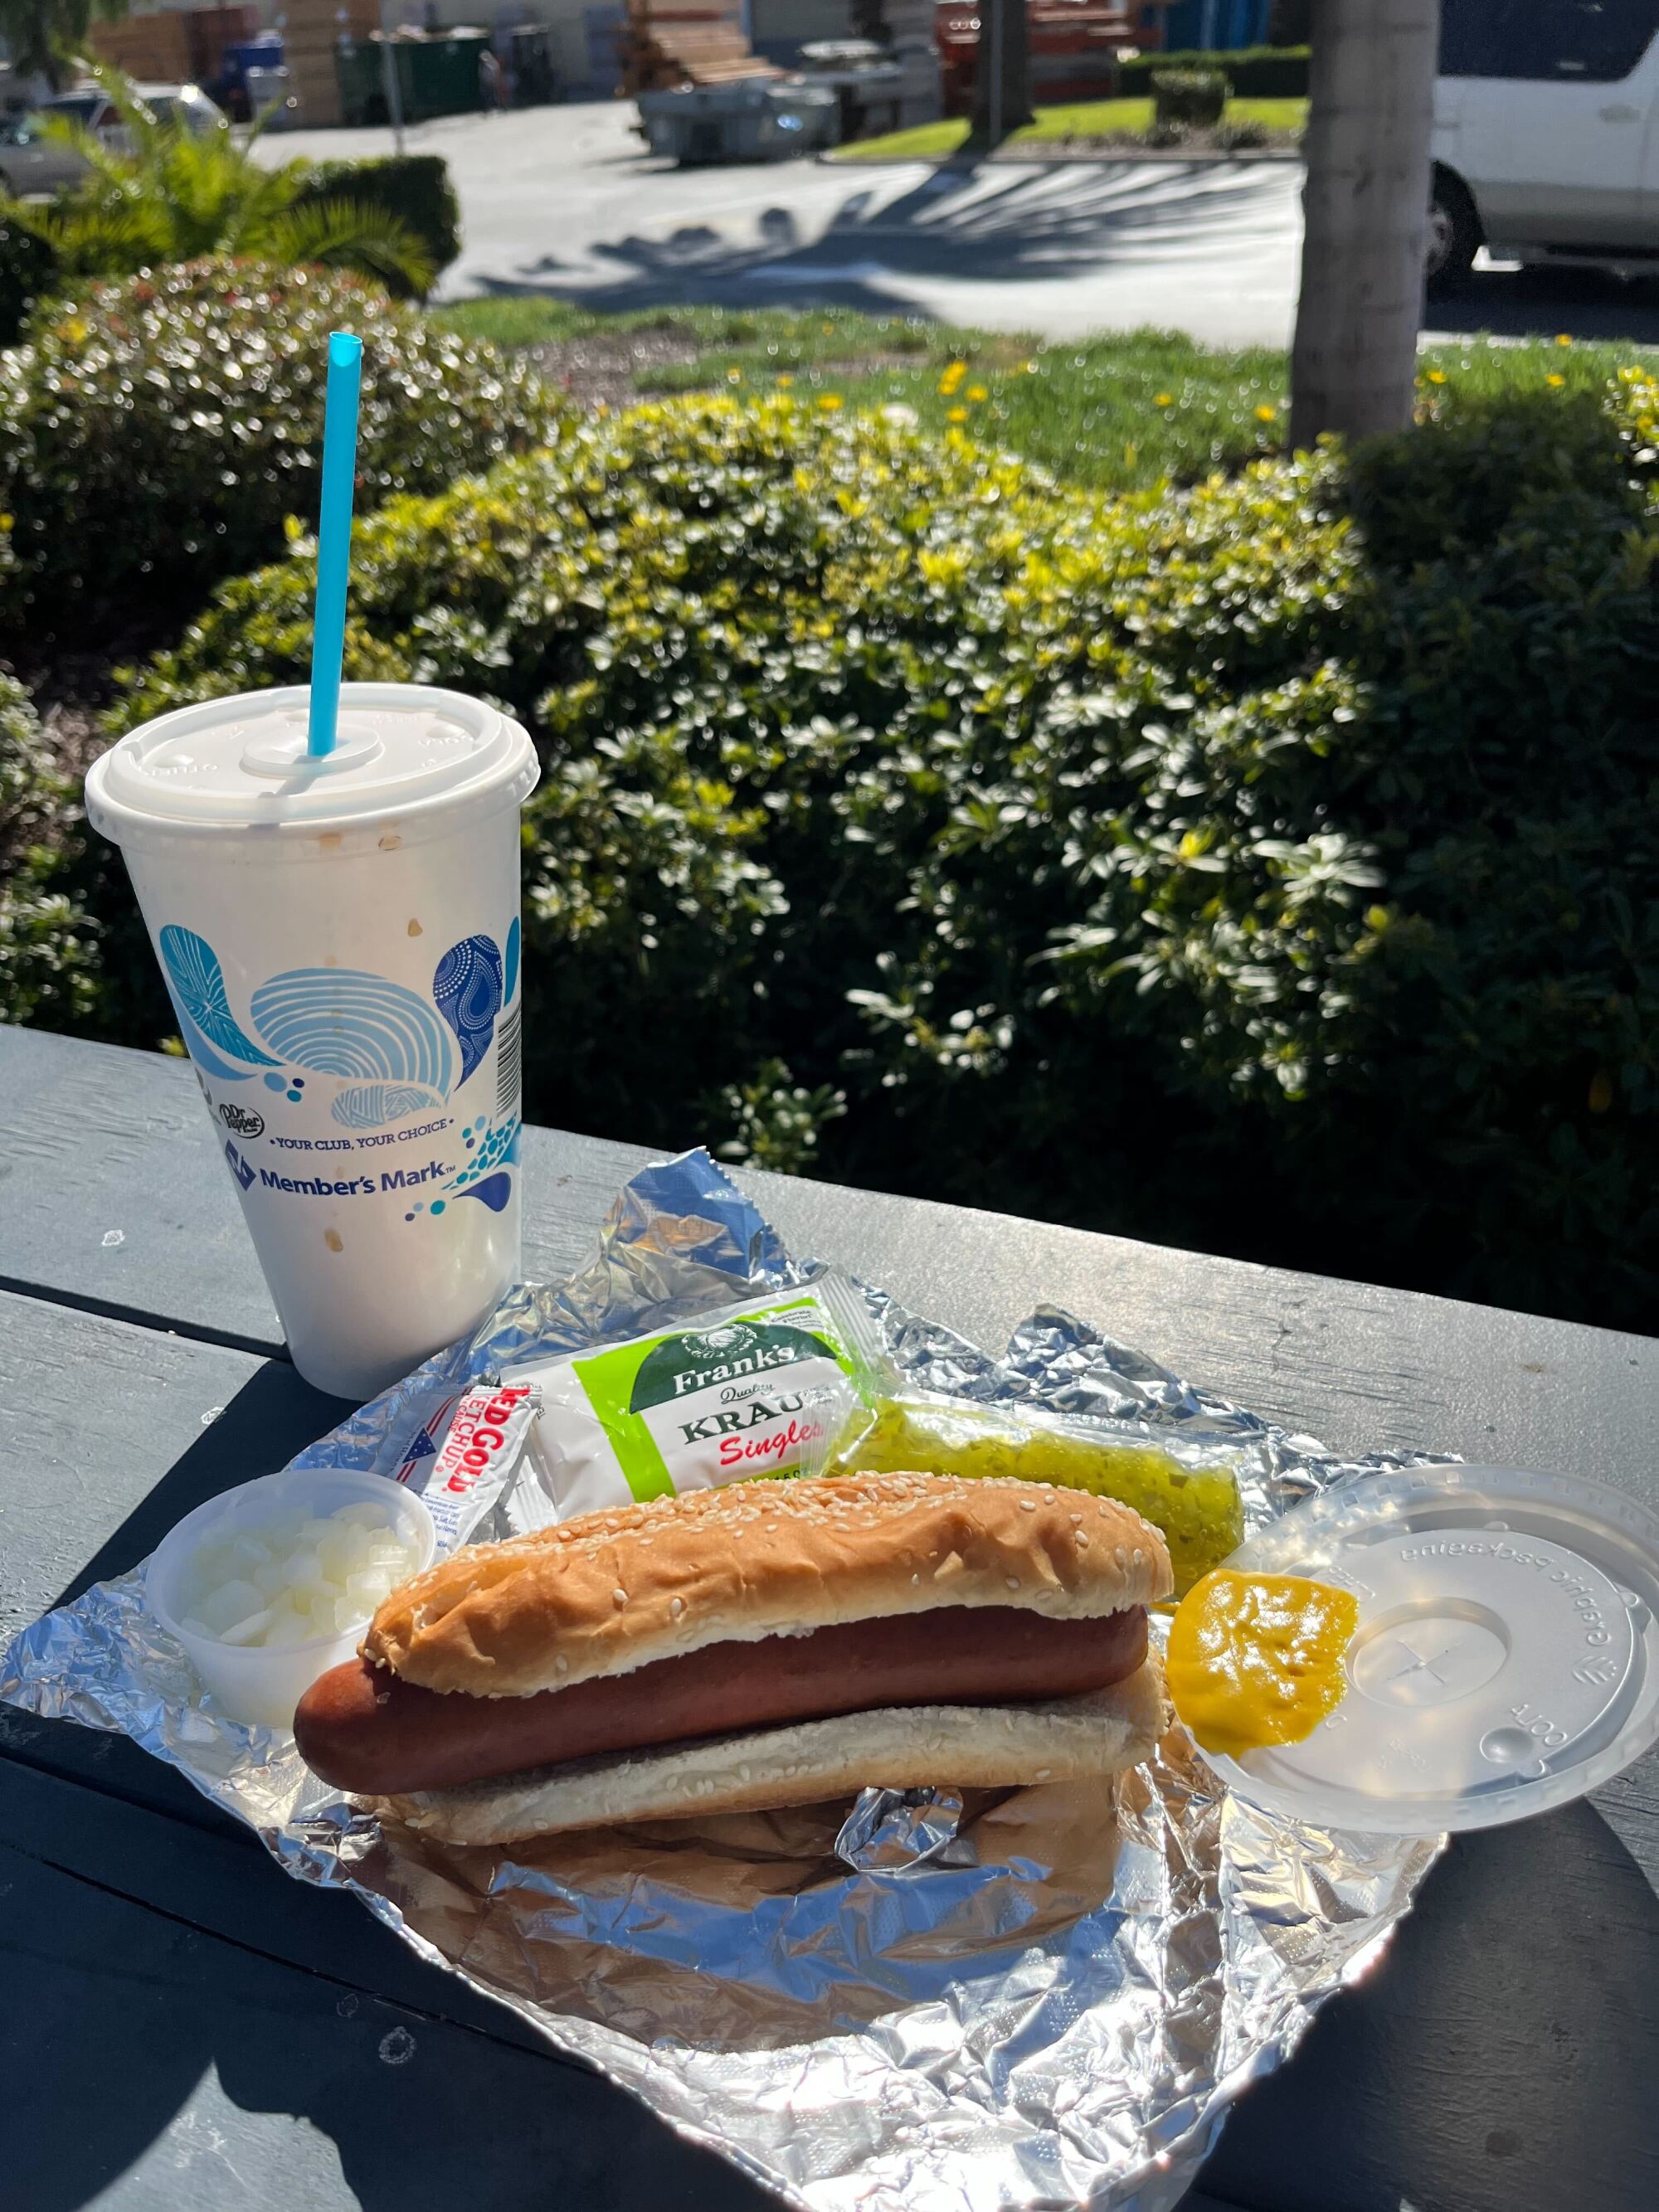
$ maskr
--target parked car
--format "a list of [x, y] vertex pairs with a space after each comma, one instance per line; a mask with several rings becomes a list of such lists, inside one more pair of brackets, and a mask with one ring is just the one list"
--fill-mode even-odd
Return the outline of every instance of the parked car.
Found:
[[[0, 185], [19, 197], [53, 192], [77, 180], [88, 166], [80, 154], [48, 134], [45, 125], [54, 118], [79, 123], [113, 149], [126, 144], [126, 131], [118, 110], [101, 88], [93, 84], [56, 95], [33, 113], [0, 127]], [[177, 117], [191, 136], [201, 137], [228, 127], [228, 118], [216, 103], [195, 84], [143, 84], [132, 88], [149, 112], [163, 120]]]
[[1466, 276], [1480, 246], [1523, 263], [1589, 264], [1659, 274], [1659, 8], [1655, 0], [1443, 0], [1440, 71], [1436, 96], [1428, 273], [1431, 283], [1444, 285]]

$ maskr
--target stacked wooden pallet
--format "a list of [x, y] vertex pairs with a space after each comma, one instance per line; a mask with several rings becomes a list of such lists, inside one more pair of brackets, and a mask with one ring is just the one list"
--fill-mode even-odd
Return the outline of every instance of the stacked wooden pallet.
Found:
[[193, 76], [188, 19], [183, 13], [169, 13], [89, 26], [85, 40], [96, 59], [118, 70], [133, 80], [155, 83], [185, 82]]
[[283, 33], [286, 64], [301, 102], [301, 119], [307, 125], [330, 125], [341, 121], [342, 111], [335, 56], [342, 35], [364, 40], [380, 27], [380, 0], [286, 0]]
[[754, 53], [742, 27], [740, 0], [707, 0], [699, 7], [685, 0], [629, 0], [620, 43], [623, 92], [631, 94], [689, 85], [705, 86], [757, 78], [775, 78], [782, 73]]
[[120, 21], [89, 25], [85, 43], [95, 58], [116, 68], [135, 81], [159, 83], [212, 81], [221, 73], [224, 46], [252, 38], [259, 28], [259, 9], [253, 4], [213, 5], [130, 16]]

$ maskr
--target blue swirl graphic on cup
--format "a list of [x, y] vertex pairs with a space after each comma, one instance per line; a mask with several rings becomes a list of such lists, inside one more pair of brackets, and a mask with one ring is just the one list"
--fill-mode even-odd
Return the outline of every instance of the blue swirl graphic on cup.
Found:
[[217, 1060], [218, 1054], [258, 1066], [275, 1066], [276, 1061], [247, 1038], [231, 1013], [222, 967], [210, 944], [197, 933], [175, 925], [167, 925], [160, 932], [160, 950], [170, 996], [185, 1029], [192, 1026], [218, 1052], [204, 1056], [216, 1062], [208, 1070], [240, 1080], [242, 1077]]
[[[307, 1075], [338, 1079], [329, 1115], [341, 1129], [374, 1132], [441, 1109], [481, 1065], [495, 1040], [497, 1021], [518, 981], [520, 927], [515, 917], [507, 937], [506, 957], [493, 939], [481, 933], [460, 940], [443, 955], [433, 976], [433, 1004], [401, 983], [368, 971], [334, 968], [301, 968], [274, 975], [253, 991], [249, 1005], [250, 1036], [232, 1011], [222, 963], [205, 938], [176, 924], [163, 927], [159, 939], [164, 977], [183, 1039], [200, 1071], [223, 1082], [243, 1082], [262, 1071], [264, 1085], [297, 1104], [307, 1097]], [[509, 1113], [481, 1112], [462, 1132], [467, 1156], [444, 1188], [450, 1194], [476, 1198], [493, 1212], [503, 1210], [511, 1196], [520, 1126], [515, 1097]], [[442, 1215], [446, 1202], [439, 1198], [405, 1217]]]
[[404, 987], [365, 971], [319, 968], [289, 971], [271, 979], [254, 992], [250, 1004], [253, 1024], [260, 1036], [285, 1060], [317, 1073], [352, 1079], [418, 1084], [448, 1096], [454, 1061], [449, 1036], [432, 1007]]
[[433, 976], [433, 994], [439, 1009], [459, 1040], [464, 1082], [487, 1053], [493, 1036], [495, 1019], [503, 1002], [503, 964], [501, 952], [489, 936], [477, 935], [459, 941], [443, 955]]

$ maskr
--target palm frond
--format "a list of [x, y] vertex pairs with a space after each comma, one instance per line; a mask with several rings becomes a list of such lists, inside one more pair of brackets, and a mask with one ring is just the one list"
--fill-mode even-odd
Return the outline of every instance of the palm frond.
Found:
[[312, 165], [299, 161], [268, 167], [225, 132], [195, 137], [179, 118], [160, 118], [140, 100], [129, 80], [113, 68], [94, 64], [91, 72], [121, 114], [128, 143], [109, 148], [79, 124], [54, 121], [51, 134], [73, 149], [87, 164], [87, 173], [50, 208], [18, 219], [48, 241], [69, 275], [121, 276], [156, 262], [179, 262], [216, 253], [347, 269], [380, 281], [396, 291], [424, 295], [436, 274], [428, 249], [412, 228], [378, 207], [340, 197], [299, 205], [313, 180]]
[[436, 272], [425, 246], [408, 226], [379, 208], [343, 198], [331, 199], [276, 215], [258, 234], [246, 240], [240, 250], [292, 264], [309, 263], [354, 270], [422, 296], [429, 290]]
[[83, 60], [80, 65], [83, 73], [95, 82], [114, 106], [136, 148], [156, 134], [163, 134], [177, 127], [176, 119], [169, 121], [158, 117], [142, 99], [131, 80], [119, 68], [93, 57]]
[[0, 222], [44, 239], [46, 234], [42, 223], [52, 210], [48, 204], [17, 198], [0, 188]]
[[103, 277], [130, 276], [166, 257], [167, 233], [154, 210], [143, 203], [114, 198], [105, 201], [74, 201], [26, 207], [19, 203], [15, 217], [50, 246], [63, 273], [68, 276]]

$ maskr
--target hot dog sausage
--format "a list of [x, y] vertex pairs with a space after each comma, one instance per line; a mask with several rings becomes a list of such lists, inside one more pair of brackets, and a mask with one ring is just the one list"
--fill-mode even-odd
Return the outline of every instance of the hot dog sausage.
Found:
[[1143, 1662], [1146, 1644], [1146, 1612], [1135, 1607], [1099, 1619], [1054, 1620], [1021, 1608], [950, 1607], [921, 1613], [845, 1623], [800, 1636], [718, 1644], [561, 1691], [494, 1698], [427, 1691], [359, 1660], [332, 1669], [306, 1692], [294, 1718], [298, 1749], [315, 1773], [337, 1788], [373, 1795], [395, 1795], [450, 1787], [574, 1759], [693, 1738], [895, 1705], [1000, 1704], [1076, 1695], [1122, 1680]]

